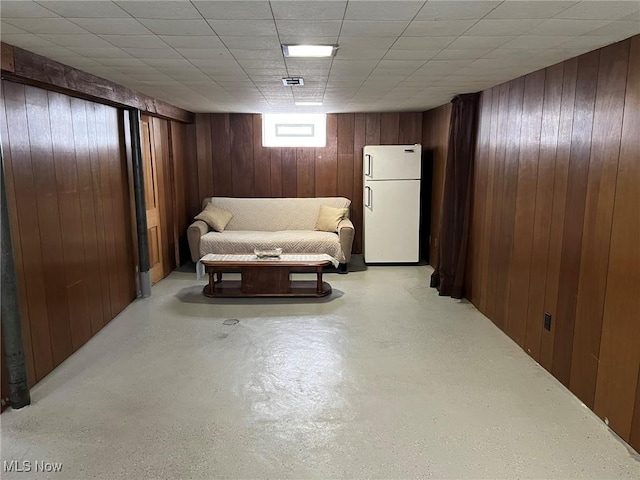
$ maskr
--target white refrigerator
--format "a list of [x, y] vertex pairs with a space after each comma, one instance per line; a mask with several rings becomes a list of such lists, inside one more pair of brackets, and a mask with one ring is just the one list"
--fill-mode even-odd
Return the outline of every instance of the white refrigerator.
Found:
[[366, 263], [411, 263], [419, 261], [420, 190], [421, 180], [421, 158], [422, 148], [420, 144], [413, 145], [399, 145], [365, 146], [363, 162], [364, 176], [364, 217], [364, 257]]

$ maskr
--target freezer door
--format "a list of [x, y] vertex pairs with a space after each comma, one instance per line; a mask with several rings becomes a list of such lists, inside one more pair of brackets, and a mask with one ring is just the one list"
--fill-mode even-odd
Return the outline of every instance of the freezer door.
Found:
[[363, 162], [364, 176], [364, 180], [388, 180], [421, 179], [421, 145], [416, 145], [396, 145], [374, 146], [365, 146]]
[[412, 180], [404, 181], [365, 181], [364, 202], [364, 254], [366, 263], [388, 263], [419, 262], [419, 226], [420, 204], [420, 182]]

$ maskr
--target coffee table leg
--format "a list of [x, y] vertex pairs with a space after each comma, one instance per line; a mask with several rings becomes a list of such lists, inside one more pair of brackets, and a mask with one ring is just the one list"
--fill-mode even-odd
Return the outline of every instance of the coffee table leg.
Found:
[[214, 277], [215, 271], [212, 269], [210, 269], [209, 272], [209, 294], [211, 295], [215, 294], [215, 281]]
[[322, 278], [323, 268], [322, 266], [318, 266], [317, 268], [316, 266], [317, 272], [317, 294], [321, 294], [323, 290], [323, 282]]

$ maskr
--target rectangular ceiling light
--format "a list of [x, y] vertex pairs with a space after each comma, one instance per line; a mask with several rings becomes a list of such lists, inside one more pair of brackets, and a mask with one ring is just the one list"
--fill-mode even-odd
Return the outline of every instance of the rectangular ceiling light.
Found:
[[336, 50], [336, 45], [288, 45], [284, 44], [282, 48], [285, 57], [330, 57], [334, 55]]
[[295, 105], [300, 106], [320, 106], [324, 103], [321, 101], [297, 101], [296, 100]]

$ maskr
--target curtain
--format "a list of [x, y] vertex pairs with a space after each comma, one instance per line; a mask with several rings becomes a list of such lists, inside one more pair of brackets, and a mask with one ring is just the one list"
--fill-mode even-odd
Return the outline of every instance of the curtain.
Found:
[[445, 175], [439, 239], [438, 262], [431, 277], [431, 287], [437, 288], [440, 295], [461, 299], [464, 293], [465, 274], [470, 223], [473, 162], [477, 125], [477, 118], [480, 93], [457, 95], [452, 101], [447, 159]]

